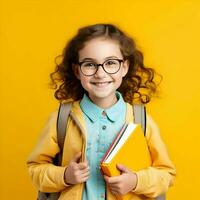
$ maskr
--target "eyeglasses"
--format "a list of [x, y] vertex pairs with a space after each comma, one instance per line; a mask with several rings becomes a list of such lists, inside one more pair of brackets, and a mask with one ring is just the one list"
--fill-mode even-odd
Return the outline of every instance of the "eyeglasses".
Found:
[[101, 64], [98, 64], [91, 61], [85, 61], [77, 63], [78, 64], [79, 64], [81, 71], [85, 76], [91, 76], [95, 74], [98, 70], [99, 66], [102, 66], [103, 70], [107, 73], [110, 74], [114, 74], [118, 72], [121, 66], [121, 63], [125, 61], [122, 59], [110, 59], [105, 61]]

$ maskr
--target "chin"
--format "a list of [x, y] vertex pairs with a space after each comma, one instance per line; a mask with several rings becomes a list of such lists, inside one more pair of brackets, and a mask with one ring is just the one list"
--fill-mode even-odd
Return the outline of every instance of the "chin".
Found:
[[101, 99], [108, 98], [112, 96], [112, 93], [106, 93], [108, 94], [103, 93], [105, 94], [94, 94], [93, 97]]

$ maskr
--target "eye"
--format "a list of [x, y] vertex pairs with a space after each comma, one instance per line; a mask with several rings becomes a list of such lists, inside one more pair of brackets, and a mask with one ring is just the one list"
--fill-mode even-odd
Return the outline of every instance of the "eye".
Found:
[[113, 64], [115, 63], [112, 61], [109, 61], [106, 63], [110, 65]]
[[113, 60], [108, 60], [105, 64], [108, 66], [117, 65], [119, 63], [117, 61]]
[[91, 67], [89, 68], [95, 67], [95, 64], [91, 62], [86, 62], [81, 65], [84, 67]]

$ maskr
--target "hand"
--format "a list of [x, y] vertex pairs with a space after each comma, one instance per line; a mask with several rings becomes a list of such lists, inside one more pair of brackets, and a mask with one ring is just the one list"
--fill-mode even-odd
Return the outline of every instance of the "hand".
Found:
[[83, 162], [79, 162], [79, 161], [81, 157], [81, 152], [79, 152], [70, 162], [68, 166], [65, 171], [64, 176], [65, 182], [68, 184], [76, 184], [86, 182], [89, 177], [89, 166], [87, 161]]
[[106, 182], [109, 186], [111, 191], [114, 195], [124, 195], [136, 188], [137, 182], [137, 175], [133, 172], [124, 166], [119, 164], [117, 164], [117, 168], [123, 173], [119, 176], [111, 177], [109, 177], [105, 175], [104, 174], [104, 178]]

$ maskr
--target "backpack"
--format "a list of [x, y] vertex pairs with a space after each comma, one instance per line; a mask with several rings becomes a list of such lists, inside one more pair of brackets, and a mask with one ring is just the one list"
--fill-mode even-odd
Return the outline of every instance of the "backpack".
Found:
[[[57, 120], [57, 132], [58, 144], [60, 148], [60, 151], [56, 156], [53, 161], [54, 164], [58, 166], [60, 166], [62, 162], [63, 148], [66, 135], [66, 127], [67, 123], [66, 122], [69, 116], [72, 104], [71, 102], [67, 103], [60, 103]], [[141, 124], [144, 134], [145, 137], [146, 133], [146, 109], [144, 105], [137, 104], [133, 105], [134, 121], [134, 123], [136, 123]], [[40, 192], [39, 190], [37, 200], [58, 200], [60, 193], [48, 193]], [[165, 194], [162, 195], [156, 198], [156, 200], [165, 200]]]

